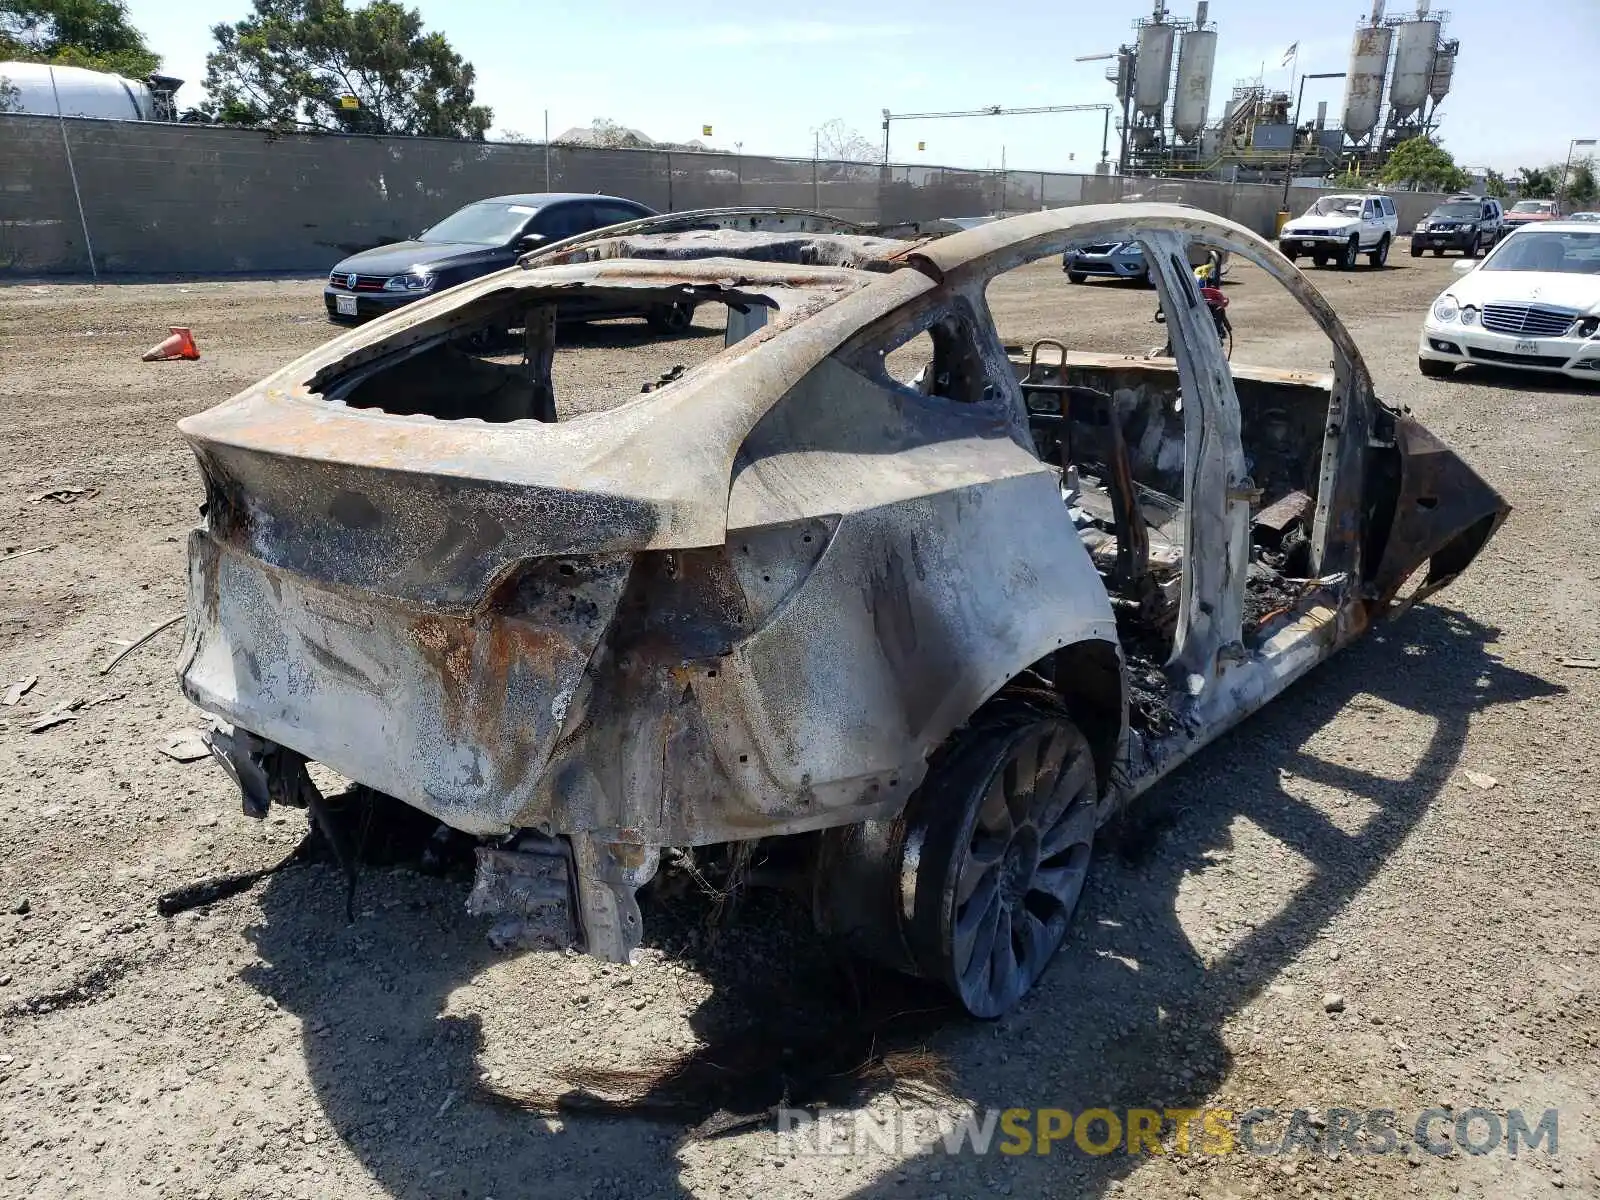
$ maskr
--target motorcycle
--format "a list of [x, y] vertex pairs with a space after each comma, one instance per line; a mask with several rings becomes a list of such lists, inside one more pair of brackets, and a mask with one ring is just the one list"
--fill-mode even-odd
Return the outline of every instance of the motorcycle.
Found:
[[[1194, 268], [1194, 276], [1201, 298], [1205, 303], [1226, 358], [1230, 360], [1233, 346], [1233, 332], [1231, 322], [1226, 312], [1229, 302], [1221, 287], [1221, 256], [1213, 250], [1208, 256], [1208, 261]], [[1156, 357], [1173, 357], [1170, 337], [1162, 348], [1152, 353]], [[1163, 307], [1159, 303], [1154, 318], [1157, 323], [1165, 324], [1166, 320]]]

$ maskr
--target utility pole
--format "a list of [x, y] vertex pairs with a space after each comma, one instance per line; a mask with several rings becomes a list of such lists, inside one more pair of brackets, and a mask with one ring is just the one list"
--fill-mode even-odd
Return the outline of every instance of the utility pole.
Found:
[[1299, 120], [1305, 83], [1309, 79], [1337, 79], [1346, 77], [1346, 72], [1307, 74], [1301, 76], [1293, 120], [1291, 124], [1291, 143], [1285, 169], [1285, 178], [1283, 196], [1279, 211], [1287, 211], [1289, 192], [1293, 174], [1295, 151], [1299, 133]]

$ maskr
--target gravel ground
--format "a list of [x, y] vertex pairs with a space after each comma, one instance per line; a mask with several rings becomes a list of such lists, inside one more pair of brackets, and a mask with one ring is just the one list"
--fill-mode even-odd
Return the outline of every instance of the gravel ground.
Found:
[[[347, 925], [340, 876], [318, 864], [282, 872], [247, 894], [168, 920], [154, 912], [158, 893], [222, 872], [271, 865], [300, 840], [298, 813], [249, 822], [220, 769], [163, 757], [161, 741], [197, 719], [173, 685], [174, 629], [101, 674], [122, 642], [182, 610], [183, 540], [202, 494], [174, 421], [225, 397], [328, 336], [316, 281], [11, 285], [0, 291], [0, 683], [39, 677], [0, 727], [0, 1196], [178, 1197], [903, 1196], [1518, 1196], [1600, 1193], [1595, 1126], [1600, 1067], [1600, 972], [1595, 955], [1600, 672], [1562, 663], [1600, 657], [1594, 531], [1600, 520], [1600, 391], [1494, 374], [1424, 381], [1413, 364], [1419, 314], [1450, 277], [1446, 261], [1401, 259], [1384, 272], [1313, 273], [1357, 337], [1385, 398], [1408, 406], [1508, 496], [1516, 512], [1467, 578], [1325, 666], [1180, 772], [1104, 839], [1074, 935], [1036, 992], [1006, 1021], [987, 1025], [931, 1014], [915, 1037], [947, 1062], [941, 1106], [1255, 1109], [1395, 1109], [1402, 1132], [1395, 1154], [1085, 1154], [1064, 1141], [1050, 1154], [951, 1156], [910, 1146], [820, 1157], [767, 1126], [692, 1141], [687, 1117], [538, 1117], [492, 1097], [544, 1089], [578, 1071], [644, 1067], [680, 1052], [709, 1055], [835, 1021], [837, 1055], [854, 1054], [855, 1005], [929, 1007], [928, 994], [841, 967], [780, 900], [752, 899], [714, 934], [693, 899], [652, 914], [651, 940], [630, 969], [565, 955], [497, 956], [463, 910], [466, 883], [402, 868], [368, 870]], [[1007, 337], [1061, 336], [1075, 348], [1140, 352], [1161, 341], [1151, 293], [1112, 283], [1073, 288], [1047, 263], [997, 281], [991, 299]], [[715, 351], [715, 328], [665, 346], [620, 323], [576, 337], [562, 361], [562, 397], [637, 387], [667, 366]], [[1559, 1110], [1559, 1153], [1423, 1154], [1406, 1142], [1417, 1113], [1432, 1107]], [[1241, 361], [1320, 367], [1327, 344], [1260, 273], [1241, 265], [1229, 286]], [[194, 327], [202, 360], [142, 365], [138, 355], [177, 322]], [[840, 1102], [886, 1119], [921, 1101], [880, 1085]], [[44, 712], [76, 699], [76, 719], [31, 734]], [[87, 488], [64, 503], [40, 492]]]

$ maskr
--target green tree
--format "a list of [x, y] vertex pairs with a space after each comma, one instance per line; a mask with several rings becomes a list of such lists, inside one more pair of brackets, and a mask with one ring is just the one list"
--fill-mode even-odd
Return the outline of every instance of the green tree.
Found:
[[1364, 177], [1352, 169], [1347, 169], [1333, 179], [1331, 186], [1339, 191], [1358, 191], [1365, 190], [1371, 182], [1369, 177]]
[[325, 130], [482, 139], [493, 118], [490, 108], [474, 103], [474, 68], [453, 51], [443, 34], [424, 32], [420, 13], [391, 0], [376, 0], [364, 7], [348, 8], [343, 0], [252, 0], [253, 14], [236, 23], [212, 27], [218, 50], [208, 55], [205, 87], [211, 98], [206, 115], [224, 123], [299, 125]]
[[1523, 167], [1518, 170], [1518, 195], [1523, 198], [1540, 199], [1553, 198], [1558, 190], [1560, 168], [1542, 167]]
[[1586, 156], [1572, 164], [1567, 177], [1564, 195], [1567, 201], [1572, 205], [1579, 208], [1586, 208], [1594, 203], [1600, 191], [1596, 179], [1594, 158]]
[[1393, 151], [1383, 169], [1382, 179], [1385, 184], [1419, 190], [1442, 191], [1458, 191], [1466, 186], [1469, 178], [1455, 163], [1449, 152], [1425, 136], [1418, 136], [1400, 143]]
[[0, 60], [43, 62], [108, 71], [140, 80], [160, 66], [160, 57], [149, 49], [142, 34], [129, 23], [127, 11], [121, 0], [0, 0]]
[[1486, 173], [1486, 181], [1485, 188], [1487, 195], [1502, 200], [1508, 198], [1511, 190], [1508, 182], [1503, 174], [1489, 169]]

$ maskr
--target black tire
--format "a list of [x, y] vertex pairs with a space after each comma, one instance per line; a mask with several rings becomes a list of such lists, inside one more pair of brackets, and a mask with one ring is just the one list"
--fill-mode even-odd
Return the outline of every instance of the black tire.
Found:
[[1436, 257], [1443, 257], [1445, 252], [1443, 248], [1433, 248], [1433, 255]]
[[1389, 235], [1385, 234], [1381, 238], [1378, 245], [1368, 256], [1369, 266], [1374, 269], [1382, 269], [1386, 264], [1391, 244]]
[[1410, 255], [1413, 257], [1421, 257], [1423, 253], [1423, 249], [1422, 245], [1413, 239], [1410, 246]]
[[1290, 263], [1295, 263], [1299, 256], [1297, 252], [1281, 251]]
[[943, 982], [972, 1016], [993, 1019], [1012, 1009], [1036, 982], [1065, 937], [1088, 873], [1097, 817], [1098, 791], [1093, 754], [1083, 734], [1061, 713], [1020, 700], [992, 703], [955, 736], [906, 807], [904, 848], [901, 852], [901, 895], [911, 895], [911, 918], [904, 931], [920, 975]]
[[1312, 255], [1314, 265], [1318, 268], [1325, 268], [1329, 262], [1329, 257], [1327, 253], [1323, 252], [1317, 252]]
[[684, 302], [653, 306], [646, 315], [646, 320], [650, 328], [655, 332], [662, 335], [681, 335], [689, 329], [693, 321], [694, 305]]
[[1077, 286], [1086, 282], [1087, 276], [1083, 272], [1067, 271], [1067, 276], [1068, 282]]
[[1354, 269], [1360, 253], [1359, 242], [1359, 236], [1352, 236], [1342, 249], [1338, 258], [1337, 264], [1340, 270], [1348, 271]]
[[1475, 233], [1471, 241], [1464, 252], [1464, 257], [1474, 259], [1478, 258], [1481, 252], [1481, 235]]
[[1454, 371], [1456, 364], [1451, 362], [1427, 359], [1419, 357], [1418, 362], [1419, 370], [1422, 375], [1432, 378], [1440, 378], [1450, 376]]

